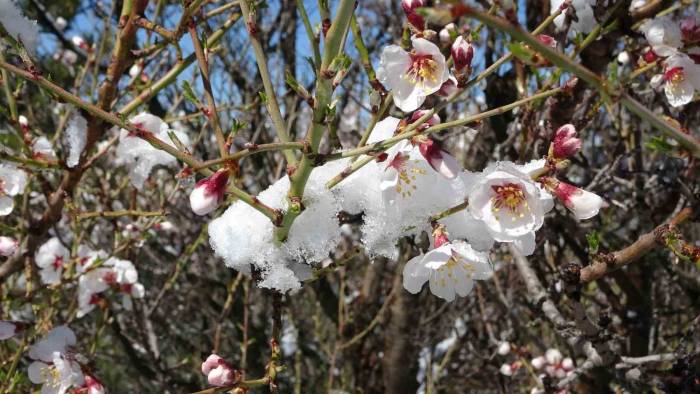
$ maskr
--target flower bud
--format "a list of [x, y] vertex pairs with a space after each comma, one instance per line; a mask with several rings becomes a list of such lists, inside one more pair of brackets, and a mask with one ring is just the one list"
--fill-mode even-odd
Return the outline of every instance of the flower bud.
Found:
[[0, 236], [0, 256], [7, 257], [14, 256], [17, 251], [19, 246], [19, 242], [12, 238], [4, 236]]
[[213, 175], [198, 182], [190, 195], [190, 203], [192, 211], [196, 214], [202, 216], [207, 214], [215, 210], [223, 198], [229, 176], [229, 170], [219, 170]]
[[406, 14], [409, 24], [416, 30], [420, 32], [422, 32], [425, 28], [425, 21], [422, 15], [421, 15], [414, 11], [411, 11]]
[[555, 159], [564, 159], [573, 156], [580, 150], [582, 142], [579, 138], [576, 138], [576, 130], [574, 126], [570, 124], [565, 124], [556, 131], [554, 138], [550, 147], [550, 156]]
[[57, 17], [55, 22], [55, 26], [59, 31], [63, 31], [67, 25], [67, 23], [66, 19], [60, 16], [58, 17]]
[[463, 36], [458, 36], [454, 42], [451, 48], [451, 55], [453, 59], [455, 69], [459, 71], [464, 69], [470, 66], [472, 61], [473, 55], [473, 49], [472, 45], [465, 40]]
[[557, 364], [562, 361], [563, 356], [559, 350], [554, 348], [551, 348], [547, 350], [545, 354], [545, 358], [548, 364]]
[[511, 349], [509, 342], [505, 341], [507, 342], [502, 342], [498, 347], [497, 353], [502, 356], [504, 356], [510, 353]]
[[571, 370], [574, 368], [573, 361], [572, 359], [567, 357], [562, 362], [561, 366], [565, 371]]
[[583, 220], [591, 218], [597, 215], [604, 202], [600, 196], [564, 182], [556, 181], [556, 186], [554, 189], [554, 193], [559, 200], [573, 213], [576, 219]]
[[439, 34], [439, 38], [440, 42], [444, 45], [446, 45], [452, 41], [452, 34], [456, 32], [456, 28], [454, 23], [449, 23], [449, 24], [444, 27], [444, 28], [440, 30]]
[[88, 43], [81, 37], [76, 35], [72, 37], [72, 43], [76, 46], [88, 52], [90, 48]]
[[422, 135], [418, 140], [419, 146], [419, 151], [433, 169], [447, 179], [454, 179], [462, 170], [461, 166], [455, 158], [447, 152], [443, 150], [431, 139]]
[[628, 64], [630, 60], [630, 56], [628, 52], [627, 51], [623, 51], [619, 53], [617, 57], [617, 62], [622, 65], [624, 65]]
[[137, 63], [136, 63], [132, 65], [129, 70], [129, 75], [131, 78], [135, 78], [136, 77], [141, 73], [142, 69], [142, 67]]
[[531, 364], [534, 369], [538, 370], [544, 367], [546, 363], [546, 361], [544, 357], [540, 356], [531, 360]]
[[84, 379], [85, 381], [85, 385], [76, 391], [81, 394], [104, 394], [105, 390], [104, 386], [98, 379], [91, 375], [85, 375]]
[[415, 9], [418, 8], [423, 7], [425, 1], [421, 0], [402, 0], [402, 7], [407, 15], [414, 12]]
[[500, 368], [500, 373], [503, 375], [508, 376], [512, 376], [514, 371], [513, 370], [511, 366], [512, 365], [505, 363], [507, 364], [503, 364]]
[[557, 41], [551, 36], [543, 34], [538, 34], [537, 38], [540, 42], [554, 49], [557, 47]]
[[29, 124], [28, 120], [25, 115], [20, 115], [18, 118], [18, 122], [23, 131], [27, 131], [29, 128]]
[[220, 387], [232, 385], [240, 379], [240, 373], [232, 368], [223, 358], [215, 354], [211, 354], [202, 364], [202, 371], [207, 377], [209, 384]]
[[646, 63], [651, 63], [657, 60], [658, 59], [658, 55], [651, 49], [648, 50], [648, 51], [644, 53], [643, 58]]

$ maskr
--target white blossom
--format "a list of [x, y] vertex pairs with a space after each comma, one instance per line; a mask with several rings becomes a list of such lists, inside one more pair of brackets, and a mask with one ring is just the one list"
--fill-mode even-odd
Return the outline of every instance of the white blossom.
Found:
[[68, 261], [70, 254], [69, 250], [62, 245], [59, 239], [54, 237], [50, 239], [40, 247], [35, 256], [35, 261], [40, 270], [41, 281], [45, 284], [56, 284], [60, 282], [64, 266]]
[[485, 280], [491, 277], [492, 270], [487, 254], [473, 250], [469, 244], [461, 241], [447, 242], [441, 245], [436, 241], [436, 248], [423, 255], [417, 256], [408, 261], [403, 271], [403, 285], [406, 290], [414, 294], [419, 293], [425, 282], [429, 282], [430, 291], [435, 295], [448, 301], [454, 300], [455, 294], [464, 297], [470, 293], [474, 284], [474, 280]]
[[533, 254], [535, 247], [535, 232], [543, 225], [544, 214], [553, 208], [552, 196], [544, 190], [531, 179], [530, 172], [544, 165], [544, 160], [538, 160], [524, 166], [517, 166], [509, 162], [500, 162], [490, 165], [483, 171], [469, 194], [469, 210], [475, 218], [483, 221], [492, 237], [499, 242], [511, 242], [526, 255]]
[[664, 16], [643, 22], [640, 29], [645, 36], [654, 53], [659, 56], [666, 57], [676, 54], [678, 49], [682, 44], [680, 27], [678, 23], [672, 20], [670, 16]]
[[34, 361], [28, 368], [28, 376], [31, 382], [37, 384], [42, 384], [41, 394], [64, 394], [72, 387], [76, 387], [80, 386], [85, 382], [80, 367], [75, 361], [65, 358], [65, 356], [59, 352], [54, 352], [52, 358], [49, 363], [38, 361]]
[[37, 138], [32, 145], [32, 151], [34, 156], [40, 159], [45, 160], [56, 160], [56, 156], [51, 143], [46, 137], [42, 136]]
[[442, 85], [448, 79], [449, 74], [444, 57], [437, 46], [425, 39], [412, 37], [413, 51], [407, 52], [397, 45], [390, 45], [383, 49], [377, 74], [378, 79], [392, 91], [395, 105], [405, 112], [410, 112], [419, 108], [428, 96], [438, 91]]
[[689, 103], [692, 101], [696, 90], [700, 90], [700, 65], [696, 64], [691, 58], [684, 54], [677, 53], [669, 57], [665, 62], [664, 74], [655, 75], [650, 84], [657, 87], [663, 84], [665, 94], [669, 103], [675, 107], [679, 107]]

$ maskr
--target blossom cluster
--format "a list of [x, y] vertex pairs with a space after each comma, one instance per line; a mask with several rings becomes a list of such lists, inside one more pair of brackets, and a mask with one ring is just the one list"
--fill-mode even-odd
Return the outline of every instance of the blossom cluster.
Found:
[[[573, 372], [575, 367], [572, 359], [568, 357], [564, 357], [559, 349], [553, 348], [549, 348], [543, 355], [532, 358], [529, 362], [530, 367], [538, 373], [537, 378], [538, 386], [532, 388], [530, 394], [540, 394], [546, 392], [541, 388], [543, 385], [543, 381], [546, 377], [552, 379], [560, 380], [570, 376]], [[520, 349], [516, 349], [515, 355], [517, 358], [509, 356], [513, 348], [511, 344], [507, 342], [502, 342], [497, 349], [497, 353], [501, 356], [511, 358], [512, 361], [503, 363], [499, 369], [501, 374], [508, 377], [514, 376], [519, 370], [524, 369], [527, 362], [519, 353]], [[565, 394], [570, 391], [564, 389], [556, 392], [560, 394]]]
[[[415, 35], [411, 52], [393, 44], [383, 49], [377, 76], [392, 93], [395, 106], [411, 115], [403, 118], [389, 116], [377, 123], [369, 136], [368, 144], [385, 144], [389, 148], [329, 191], [325, 184], [350, 164], [350, 159], [333, 161], [314, 169], [306, 186], [302, 212], [294, 221], [287, 239], [279, 243], [274, 237], [274, 224], [254, 207], [241, 201], [236, 202], [209, 224], [210, 242], [215, 252], [231, 267], [249, 273], [252, 265], [262, 278], [261, 286], [286, 291], [298, 289], [302, 281], [310, 277], [309, 264], [319, 264], [342, 239], [336, 216], [341, 212], [363, 215], [362, 242], [368, 254], [397, 258], [397, 240], [426, 232], [432, 235], [431, 250], [409, 261], [404, 268], [404, 288], [416, 294], [427, 281], [432, 293], [449, 301], [469, 293], [475, 280], [487, 279], [492, 272], [487, 253], [495, 241], [512, 244], [526, 255], [532, 254], [536, 247], [535, 232], [543, 226], [545, 214], [552, 209], [554, 195], [581, 220], [596, 216], [603, 203], [601, 197], [556, 179], [556, 173], [561, 163], [579, 151], [581, 144], [573, 125], [564, 125], [556, 131], [547, 157], [521, 165], [504, 161], [494, 163], [477, 173], [464, 170], [458, 161], [429, 136], [430, 129], [442, 121], [431, 109], [419, 109], [431, 95], [436, 94], [457, 74], [467, 71], [474, 51], [461, 35], [456, 39], [450, 49], [454, 64], [451, 71], [439, 47], [427, 39]], [[223, 169], [198, 183], [190, 195], [190, 203], [194, 212], [201, 215], [213, 212], [223, 199], [228, 181], [228, 169]], [[286, 196], [291, 184], [286, 175], [257, 196], [258, 202], [283, 213], [289, 208]], [[468, 207], [444, 218], [440, 213], [459, 205]], [[404, 10], [410, 11], [411, 2], [404, 2]], [[397, 136], [406, 136], [391, 143], [385, 142]]]
[[646, 62], [652, 62], [658, 60], [663, 67], [663, 72], [652, 77], [651, 84], [654, 88], [663, 89], [669, 103], [675, 107], [680, 107], [692, 101], [696, 91], [700, 91], [700, 20], [698, 15], [692, 15], [683, 19], [679, 22], [674, 20], [669, 16], [664, 16], [645, 21], [640, 27], [650, 47], [643, 57]]

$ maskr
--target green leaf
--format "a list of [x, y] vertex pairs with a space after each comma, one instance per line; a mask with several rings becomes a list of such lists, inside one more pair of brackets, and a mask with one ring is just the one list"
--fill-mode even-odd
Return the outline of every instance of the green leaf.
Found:
[[182, 86], [183, 90], [183, 94], [188, 101], [192, 102], [195, 106], [200, 107], [200, 102], [197, 98], [193, 89], [189, 83], [188, 81], [183, 81]]
[[521, 43], [512, 43], [508, 45], [509, 51], [516, 57], [527, 64], [531, 64], [533, 58], [537, 54], [532, 50]]
[[650, 140], [645, 143], [645, 147], [650, 150], [660, 152], [665, 154], [669, 154], [675, 152], [675, 147], [671, 144], [663, 137], [659, 136], [655, 136]]
[[586, 235], [587, 243], [588, 241], [589, 254], [594, 254], [598, 253], [600, 242], [599, 234], [596, 230], [592, 230], [591, 232]]

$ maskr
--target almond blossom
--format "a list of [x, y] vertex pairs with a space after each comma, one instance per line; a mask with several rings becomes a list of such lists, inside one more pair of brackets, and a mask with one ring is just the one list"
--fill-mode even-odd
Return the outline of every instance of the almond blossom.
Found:
[[570, 358], [564, 358], [560, 351], [554, 348], [550, 348], [546, 352], [544, 356], [537, 357], [531, 360], [531, 364], [535, 370], [544, 370], [546, 374], [553, 378], [562, 379], [569, 375], [574, 368], [573, 360]]
[[29, 357], [35, 360], [28, 368], [29, 379], [36, 384], [42, 384], [42, 394], [65, 394], [69, 388], [83, 386], [84, 380], [80, 365], [74, 360], [73, 347], [76, 343], [76, 337], [72, 330], [65, 326], [59, 326], [50, 331], [45, 337], [31, 347], [29, 351]]
[[0, 164], [0, 216], [5, 216], [10, 214], [14, 207], [14, 197], [23, 191], [27, 182], [27, 178], [25, 172], [9, 164]]
[[696, 14], [685, 18], [681, 21], [680, 26], [681, 33], [682, 37], [682, 41], [687, 44], [695, 44], [700, 43], [700, 15]]
[[413, 50], [409, 53], [397, 45], [389, 45], [383, 49], [377, 74], [378, 79], [393, 92], [394, 103], [404, 112], [410, 112], [419, 108], [428, 96], [438, 91], [443, 83], [447, 81], [449, 74], [445, 59], [439, 48], [431, 42], [423, 38], [412, 37]]
[[494, 239], [500, 242], [511, 242], [526, 255], [533, 254], [535, 247], [535, 233], [542, 225], [544, 221], [544, 214], [553, 208], [552, 196], [544, 190], [531, 179], [530, 171], [544, 166], [544, 160], [532, 162], [529, 166], [517, 166], [509, 162], [498, 162], [487, 167], [483, 172], [469, 194], [469, 210], [474, 217], [484, 222], [488, 231]]
[[60, 282], [64, 266], [69, 261], [70, 253], [66, 247], [62, 245], [59, 239], [54, 237], [50, 239], [40, 247], [35, 256], [36, 265], [40, 268], [40, 274], [42, 283], [47, 284], [56, 284]]
[[19, 242], [13, 238], [8, 237], [4, 236], [0, 236], [0, 256], [6, 257], [10, 257], [14, 255], [17, 251], [19, 247]]
[[676, 53], [678, 49], [682, 45], [681, 34], [681, 30], [677, 22], [673, 21], [669, 15], [645, 21], [639, 28], [645, 36], [655, 54], [662, 57], [667, 57]]
[[229, 170], [220, 170], [209, 177], [199, 181], [195, 186], [189, 197], [191, 209], [196, 214], [202, 216], [214, 211], [223, 200], [226, 187], [229, 177]]
[[32, 152], [35, 158], [43, 160], [48, 160], [52, 161], [57, 159], [55, 152], [51, 143], [46, 137], [43, 136], [36, 139], [32, 145]]
[[669, 103], [675, 107], [679, 107], [689, 103], [692, 101], [696, 90], [700, 90], [700, 65], [697, 65], [691, 58], [684, 54], [677, 53], [669, 57], [665, 62], [664, 73], [656, 75], [652, 78], [651, 83], [652, 87], [660, 87], [663, 83], [664, 91]]
[[112, 288], [122, 296], [122, 306], [127, 310], [132, 310], [132, 298], [142, 298], [145, 294], [145, 290], [142, 284], [138, 282], [138, 273], [131, 261], [119, 259], [114, 257], [110, 257], [99, 267], [89, 270], [80, 276], [78, 286], [78, 302], [79, 306], [78, 310], [77, 317], [81, 317], [93, 310], [96, 305], [100, 303], [101, 298], [100, 294]]
[[101, 381], [99, 381], [95, 376], [85, 374], [84, 379], [84, 385], [78, 388], [75, 392], [75, 394], [103, 394], [106, 392], [104, 386]]
[[486, 253], [476, 251], [468, 244], [462, 241], [449, 241], [446, 236], [438, 235], [435, 240], [435, 248], [424, 255], [417, 256], [408, 261], [403, 270], [403, 287], [412, 294], [419, 294], [425, 282], [429, 282], [430, 291], [435, 295], [448, 301], [454, 300], [455, 294], [462, 297], [467, 296], [473, 288], [475, 280], [488, 280], [493, 272]]

